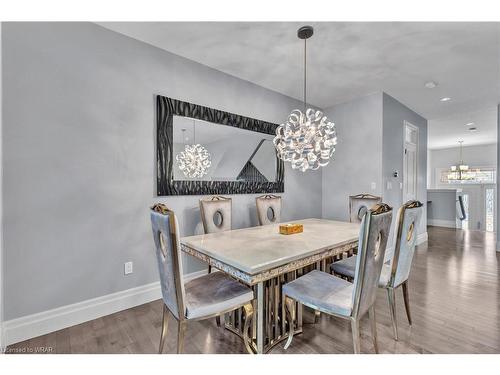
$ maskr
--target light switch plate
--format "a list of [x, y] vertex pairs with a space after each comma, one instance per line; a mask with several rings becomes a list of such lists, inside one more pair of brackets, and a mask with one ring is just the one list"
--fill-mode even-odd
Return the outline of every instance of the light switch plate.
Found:
[[124, 265], [124, 273], [125, 275], [132, 274], [133, 272], [133, 262], [129, 261], [131, 262], [126, 262]]
[[372, 190], [376, 190], [376, 182], [371, 182], [371, 188]]

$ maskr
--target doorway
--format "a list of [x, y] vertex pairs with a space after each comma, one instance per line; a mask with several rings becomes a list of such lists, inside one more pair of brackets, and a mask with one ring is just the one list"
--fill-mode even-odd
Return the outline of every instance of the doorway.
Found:
[[466, 207], [466, 220], [462, 221], [461, 229], [488, 231], [486, 232], [494, 232], [497, 218], [496, 215], [496, 201], [497, 193], [495, 184], [462, 185], [462, 194], [464, 198], [464, 202]]

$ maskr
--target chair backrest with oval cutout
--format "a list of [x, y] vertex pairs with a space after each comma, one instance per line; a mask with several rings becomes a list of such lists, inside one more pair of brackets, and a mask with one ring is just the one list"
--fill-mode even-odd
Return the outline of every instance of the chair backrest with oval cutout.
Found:
[[214, 196], [212, 197], [199, 200], [202, 223], [206, 234], [224, 231], [231, 230], [232, 226], [232, 220], [231, 216], [232, 212], [232, 199], [220, 196]]
[[349, 196], [349, 218], [350, 222], [356, 223], [360, 223], [363, 217], [366, 213], [370, 209], [377, 204], [381, 203], [381, 197], [376, 196], [369, 194], [359, 194], [357, 195]]
[[381, 203], [369, 210], [362, 220], [358, 245], [358, 251], [354, 281], [353, 300], [353, 316], [362, 316], [373, 304], [375, 300], [382, 267], [392, 219], [392, 208], [385, 204]]
[[182, 260], [179, 239], [178, 223], [175, 214], [164, 205], [157, 204], [152, 207], [150, 216], [152, 225], [153, 236], [156, 249], [156, 254], [160, 278], [162, 297], [166, 306], [177, 319], [183, 319], [185, 312], [184, 300], [185, 292], [182, 277], [183, 273]]
[[391, 286], [395, 287], [406, 281], [408, 279], [415, 250], [417, 237], [417, 229], [422, 213], [422, 203], [418, 201], [410, 201], [401, 206], [398, 212], [398, 219], [396, 223], [397, 227], [397, 235], [395, 248], [393, 257], [391, 261], [391, 277], [390, 282]]
[[258, 216], [259, 225], [267, 225], [272, 224], [279, 223], [281, 219], [282, 200], [280, 196], [272, 195], [264, 195], [256, 198], [257, 217]]

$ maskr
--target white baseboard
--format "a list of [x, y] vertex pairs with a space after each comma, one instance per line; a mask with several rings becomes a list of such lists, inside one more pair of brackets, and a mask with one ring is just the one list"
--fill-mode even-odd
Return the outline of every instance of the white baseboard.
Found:
[[427, 225], [430, 226], [434, 226], [452, 228], [457, 228], [456, 221], [443, 220], [435, 219], [428, 219]]
[[[149, 284], [91, 299], [73, 304], [34, 314], [10, 320], [4, 322], [4, 347], [19, 342], [101, 317], [156, 300], [161, 298], [161, 291], [159, 281]], [[186, 282], [206, 274], [207, 270], [201, 270], [183, 276]]]
[[7, 345], [5, 344], [4, 343], [4, 337], [3, 322], [0, 321], [0, 354], [3, 354], [5, 351]]

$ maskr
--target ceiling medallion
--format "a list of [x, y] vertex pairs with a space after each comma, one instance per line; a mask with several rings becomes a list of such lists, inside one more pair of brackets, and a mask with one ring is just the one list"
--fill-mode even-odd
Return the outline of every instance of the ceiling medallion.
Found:
[[[196, 144], [195, 131], [195, 121], [193, 118], [194, 144], [191, 145], [185, 144], [183, 151], [176, 155], [176, 160], [180, 170], [182, 171], [186, 178], [200, 178], [206, 175], [211, 165], [211, 155], [202, 145]], [[185, 133], [186, 129], [182, 129], [183, 140], [185, 143]]]
[[295, 109], [289, 115], [286, 122], [280, 125], [276, 130], [276, 136], [273, 141], [276, 148], [278, 157], [284, 161], [291, 163], [293, 169], [298, 169], [303, 172], [309, 169], [316, 170], [320, 167], [326, 166], [335, 151], [335, 146], [337, 143], [335, 124], [328, 119], [321, 111], [310, 108], [307, 108], [306, 96], [307, 78], [307, 62], [306, 58], [307, 46], [307, 39], [313, 35], [313, 28], [310, 26], [303, 26], [298, 31], [298, 37], [304, 40], [304, 110]]

